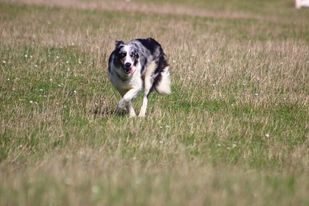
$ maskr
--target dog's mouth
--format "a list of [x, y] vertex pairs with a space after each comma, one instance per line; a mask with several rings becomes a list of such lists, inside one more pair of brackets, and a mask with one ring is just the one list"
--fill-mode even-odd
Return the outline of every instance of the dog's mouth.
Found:
[[124, 71], [127, 75], [133, 74], [134, 72], [134, 71], [133, 67], [126, 67], [125, 66]]

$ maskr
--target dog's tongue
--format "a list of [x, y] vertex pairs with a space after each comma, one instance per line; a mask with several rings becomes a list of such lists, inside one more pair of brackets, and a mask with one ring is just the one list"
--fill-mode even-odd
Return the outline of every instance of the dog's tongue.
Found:
[[131, 69], [130, 67], [127, 71], [127, 74], [132, 74], [133, 72], [132, 66]]

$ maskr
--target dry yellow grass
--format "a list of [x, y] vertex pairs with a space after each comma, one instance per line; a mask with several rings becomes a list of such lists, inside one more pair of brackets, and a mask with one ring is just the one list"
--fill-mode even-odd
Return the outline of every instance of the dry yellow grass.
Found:
[[[0, 97], [1, 101], [0, 150], [0, 205], [307, 205], [309, 188], [308, 95], [309, 35], [308, 10], [294, 11], [289, 1], [227, 2], [225, 6], [231, 9], [221, 9], [220, 2], [184, 0], [180, 2], [155, 3], [146, 1], [132, 2], [83, 1], [73, 0], [58, 1], [22, 0], [0, 2]], [[172, 70], [173, 92], [170, 96], [151, 95], [148, 118], [143, 119], [131, 119], [112, 113], [119, 97], [107, 79], [106, 70], [107, 58], [114, 46], [114, 40], [153, 36], [161, 42], [169, 58]]]

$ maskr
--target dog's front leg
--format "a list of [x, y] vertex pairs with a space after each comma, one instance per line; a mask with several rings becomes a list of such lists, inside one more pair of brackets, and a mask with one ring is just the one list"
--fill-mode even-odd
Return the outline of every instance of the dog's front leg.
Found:
[[129, 101], [126, 107], [129, 114], [129, 117], [135, 117], [136, 115], [135, 111], [132, 105], [132, 101]]
[[145, 117], [146, 113], [147, 106], [148, 102], [148, 98], [146, 93], [143, 98], [143, 100], [140, 112], [138, 116], [141, 117]]
[[149, 78], [145, 78], [145, 88], [142, 104], [140, 112], [138, 116], [141, 117], [145, 117], [146, 113], [146, 111], [148, 103], [148, 95], [149, 95], [152, 83], [150, 79], [150, 76]]
[[122, 99], [119, 102], [117, 107], [119, 108], [117, 109], [125, 109], [123, 108], [127, 107], [130, 117], [136, 116], [135, 112], [131, 103], [131, 100], [135, 97], [136, 97], [138, 93], [141, 90], [138, 88], [133, 88], [131, 89], [123, 95]]
[[145, 70], [144, 83], [144, 95], [143, 99], [142, 104], [139, 115], [137, 116], [141, 117], [145, 117], [146, 113], [146, 111], [148, 103], [148, 97], [151, 90], [151, 89], [153, 82], [153, 75], [155, 71], [156, 67], [157, 69], [157, 65], [153, 60], [147, 67]]

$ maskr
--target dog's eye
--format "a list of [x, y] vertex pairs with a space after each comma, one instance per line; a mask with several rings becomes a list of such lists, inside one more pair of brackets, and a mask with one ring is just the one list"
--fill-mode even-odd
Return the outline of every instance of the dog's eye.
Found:
[[132, 52], [130, 56], [136, 58], [140, 57], [139, 56], [137, 52]]
[[119, 52], [119, 57], [122, 58], [123, 58], [127, 55], [126, 54], [125, 52], [121, 52], [120, 54]]

